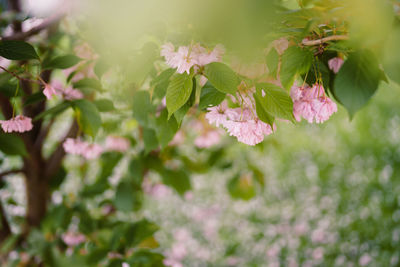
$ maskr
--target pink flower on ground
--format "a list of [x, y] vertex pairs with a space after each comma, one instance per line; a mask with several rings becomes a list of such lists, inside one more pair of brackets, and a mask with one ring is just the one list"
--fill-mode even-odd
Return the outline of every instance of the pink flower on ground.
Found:
[[86, 238], [83, 234], [79, 233], [68, 232], [62, 235], [63, 242], [69, 246], [76, 246], [84, 242], [85, 242]]
[[282, 55], [288, 47], [289, 45], [289, 41], [285, 38], [280, 38], [280, 39], [273, 41], [273, 45], [276, 50], [280, 56], [281, 55]]
[[362, 266], [367, 266], [372, 260], [371, 256], [368, 254], [366, 253], [362, 255], [359, 260], [359, 265]]
[[334, 57], [336, 58], [333, 58], [328, 61], [329, 69], [331, 69], [335, 74], [338, 73], [344, 62], [344, 60], [343, 59], [339, 57]]
[[206, 110], [210, 111], [206, 113], [205, 117], [212, 126], [213, 124], [217, 127], [219, 127], [221, 124], [222, 126], [226, 123], [227, 119], [227, 115], [225, 113], [228, 108], [227, 103], [228, 102], [224, 101], [219, 105], [214, 107], [211, 107]]
[[51, 99], [54, 95], [58, 95], [58, 94], [55, 88], [49, 84], [45, 84], [45, 89], [44, 87], [43, 93], [46, 97], [47, 99]]
[[24, 115], [20, 115], [8, 120], [0, 120], [0, 123], [4, 132], [8, 133], [15, 132], [23, 132], [30, 131], [33, 127], [31, 118], [23, 116]]
[[105, 143], [106, 150], [112, 151], [123, 152], [127, 151], [128, 150], [130, 146], [130, 142], [129, 139], [122, 137], [112, 136], [108, 136], [106, 139], [106, 145]]
[[324, 253], [324, 249], [321, 247], [317, 247], [319, 248], [314, 249], [312, 253], [312, 256], [314, 260], [319, 260], [323, 259]]

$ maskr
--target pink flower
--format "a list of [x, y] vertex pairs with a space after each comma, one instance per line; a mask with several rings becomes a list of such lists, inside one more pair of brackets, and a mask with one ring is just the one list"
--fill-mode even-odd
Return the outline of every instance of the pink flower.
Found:
[[331, 69], [335, 74], [338, 73], [344, 62], [344, 60], [343, 59], [339, 57], [334, 57], [336, 58], [333, 58], [328, 61], [329, 69]]
[[83, 234], [79, 233], [68, 232], [62, 235], [63, 242], [69, 246], [76, 246], [84, 242], [85, 242], [86, 238]]
[[216, 130], [209, 130], [204, 133], [196, 138], [194, 142], [195, 145], [199, 148], [208, 148], [217, 144], [220, 142], [221, 137], [220, 133]]
[[112, 151], [123, 152], [124, 152], [128, 150], [130, 146], [130, 142], [127, 138], [121, 137], [112, 136], [108, 136], [106, 139], [106, 146], [105, 144], [106, 150]]
[[238, 121], [230, 120], [225, 123], [225, 126], [228, 132], [231, 136], [235, 136], [238, 140], [240, 142], [244, 143], [248, 145], [253, 146], [263, 141], [265, 136], [273, 133], [272, 128], [267, 124], [258, 119], [256, 120]]
[[48, 84], [45, 84], [45, 89], [44, 87], [43, 93], [46, 97], [47, 99], [51, 99], [54, 95], [58, 95], [58, 94], [55, 88]]
[[183, 144], [185, 138], [184, 134], [182, 130], [179, 130], [175, 135], [173, 139], [172, 139], [168, 145], [171, 146], [177, 146]]
[[329, 119], [332, 114], [336, 112], [337, 112], [337, 105], [330, 98], [326, 97], [323, 97], [313, 101], [313, 109], [316, 111], [315, 118], [316, 123], [322, 123]]
[[303, 87], [293, 86], [291, 90], [291, 97], [293, 101], [293, 112], [294, 116], [297, 121], [301, 121], [302, 117], [310, 123], [316, 122], [317, 123], [321, 123], [329, 119], [331, 115], [337, 111], [337, 106], [330, 98], [326, 96], [323, 86], [319, 84], [316, 84], [312, 87], [305, 86]]
[[73, 100], [82, 99], [84, 97], [83, 93], [79, 90], [68, 87], [63, 91], [61, 92], [64, 98], [64, 99], [72, 101]]
[[371, 256], [368, 254], [366, 253], [362, 255], [359, 260], [359, 265], [361, 266], [365, 266], [369, 264], [372, 260]]
[[90, 144], [86, 142], [79, 139], [77, 139], [67, 138], [63, 145], [65, 151], [70, 154], [80, 155], [87, 159], [92, 159], [96, 158], [103, 152], [103, 148], [100, 145], [96, 144]]
[[82, 155], [84, 158], [89, 159], [93, 159], [97, 158], [103, 153], [103, 149], [100, 145], [96, 144], [88, 144]]
[[30, 131], [33, 127], [31, 118], [23, 116], [24, 115], [20, 115], [8, 120], [0, 120], [0, 123], [4, 132], [8, 133], [15, 132], [23, 132]]
[[273, 45], [276, 50], [280, 56], [281, 55], [282, 55], [286, 49], [287, 49], [289, 45], [289, 41], [285, 38], [280, 38], [280, 39], [273, 41]]
[[182, 46], [178, 48], [178, 51], [175, 51], [174, 45], [170, 43], [165, 43], [161, 48], [161, 55], [166, 59], [166, 64], [172, 68], [177, 68], [177, 73], [190, 73], [190, 69], [194, 66], [203, 66], [213, 62], [221, 61], [222, 55], [224, 52], [222, 45], [217, 45], [213, 50], [209, 52], [203, 47], [199, 44], [196, 44], [191, 47], [187, 46]]
[[208, 121], [210, 124], [214, 124], [217, 127], [221, 126], [219, 125], [224, 125], [227, 119], [227, 114], [226, 116], [225, 112], [228, 108], [227, 103], [228, 102], [224, 101], [219, 105], [214, 107], [211, 107], [206, 110], [210, 111], [205, 115], [205, 117]]
[[324, 253], [324, 249], [321, 247], [317, 247], [317, 248], [313, 250], [312, 255], [313, 259], [315, 260], [319, 260], [323, 259]]

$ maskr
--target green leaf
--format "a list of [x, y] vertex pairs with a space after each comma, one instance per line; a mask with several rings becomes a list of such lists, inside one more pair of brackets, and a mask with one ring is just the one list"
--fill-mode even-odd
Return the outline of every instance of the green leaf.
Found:
[[308, 73], [306, 82], [311, 86], [317, 82], [319, 78], [322, 78], [323, 87], [327, 90], [330, 86], [330, 75], [331, 75], [330, 71], [326, 65], [322, 62], [318, 60], [319, 61], [314, 61], [314, 64], [318, 74], [316, 78], [315, 71], [313, 70]]
[[195, 103], [196, 93], [196, 81], [194, 77], [193, 80], [193, 88], [190, 96], [187, 102], [179, 109], [174, 113], [174, 116], [179, 126], [180, 126], [182, 122], [184, 117], [188, 111], [193, 105]]
[[192, 77], [186, 73], [181, 74], [177, 74], [173, 76], [167, 89], [166, 98], [166, 103], [168, 111], [168, 118], [170, 118], [174, 112], [180, 108], [186, 103], [190, 96], [192, 91], [193, 85]]
[[0, 56], [12, 60], [22, 60], [39, 59], [39, 57], [36, 52], [33, 46], [28, 43], [21, 41], [1, 41], [0, 44]]
[[42, 69], [66, 69], [71, 67], [75, 65], [81, 61], [82, 60], [78, 57], [74, 55], [65, 55], [63, 56], [59, 56], [52, 59], [47, 62], [44, 62], [42, 67], [44, 68]]
[[159, 226], [145, 219], [144, 219], [129, 225], [128, 226], [125, 234], [127, 241], [127, 245], [128, 247], [132, 247], [136, 246], [149, 237], [153, 236], [154, 233], [159, 230]]
[[132, 184], [126, 181], [122, 181], [118, 186], [116, 191], [115, 202], [114, 202], [117, 209], [121, 211], [128, 212], [132, 211], [134, 210], [136, 205], [135, 202], [135, 195], [137, 192], [133, 189]]
[[16, 135], [4, 133], [0, 133], [0, 150], [4, 153], [8, 155], [18, 155], [25, 156], [28, 154], [25, 145], [20, 137], [16, 136]]
[[313, 59], [313, 55], [311, 51], [304, 49], [302, 49], [296, 46], [292, 46], [287, 49], [282, 56], [282, 60], [280, 74], [280, 79], [283, 86], [288, 90], [292, 87], [296, 77], [296, 75], [301, 74], [307, 73], [312, 65]]
[[227, 187], [230, 194], [233, 198], [241, 199], [245, 200], [249, 200], [254, 197], [255, 197], [256, 193], [254, 185], [251, 177], [249, 176], [243, 176], [237, 175], [234, 177], [228, 182]]
[[34, 117], [33, 121], [36, 121], [43, 118], [44, 117], [50, 115], [54, 117], [55, 116], [61, 113], [67, 109], [71, 106], [71, 102], [67, 101], [65, 101], [49, 109], [48, 109]]
[[257, 115], [260, 119], [262, 121], [268, 124], [273, 128], [273, 124], [275, 120], [274, 116], [273, 116], [265, 110], [263, 105], [261, 104], [263, 100], [256, 94], [254, 94], [255, 101], [256, 105], [256, 111]]
[[100, 112], [107, 112], [115, 110], [115, 109], [114, 105], [112, 101], [107, 99], [98, 99], [94, 101], [94, 103], [97, 108]]
[[217, 62], [213, 62], [205, 66], [204, 73], [212, 85], [218, 90], [223, 93], [228, 93], [234, 95], [240, 82], [237, 76], [233, 70], [225, 64]]
[[83, 131], [87, 134], [92, 136], [94, 137], [97, 133], [102, 123], [100, 114], [98, 110], [95, 105], [91, 102], [85, 99], [81, 99], [73, 101], [73, 105], [77, 113], [78, 123]]
[[157, 130], [156, 128], [157, 136], [157, 137], [162, 149], [164, 149], [174, 137], [178, 129], [178, 124], [175, 118], [173, 117], [168, 120], [168, 114], [166, 109], [164, 109], [156, 120]]
[[[265, 83], [261, 83], [256, 86], [257, 90], [256, 94], [257, 96], [257, 100], [262, 106], [267, 113], [275, 117], [276, 117], [293, 121], [294, 120], [293, 113], [293, 104], [292, 100], [288, 94], [283, 90], [279, 87], [273, 84]], [[266, 94], [263, 98], [262, 90]]]
[[279, 59], [279, 55], [275, 48], [272, 48], [269, 52], [266, 58], [266, 62], [270, 76], [276, 77], [278, 69]]
[[201, 109], [205, 109], [209, 107], [217, 106], [218, 105], [225, 99], [226, 95], [225, 93], [222, 93], [215, 88], [210, 82], [207, 82], [201, 90], [199, 108]]
[[151, 82], [151, 85], [154, 86], [153, 97], [154, 98], [158, 99], [162, 99], [166, 94], [167, 89], [169, 85], [171, 76], [175, 73], [176, 70], [174, 69], [168, 69], [164, 71]]
[[377, 89], [381, 78], [381, 71], [379, 68], [378, 62], [374, 54], [367, 50], [365, 50], [350, 54], [337, 75], [334, 82], [334, 95], [338, 100], [348, 111], [351, 117], [361, 108], [366, 104], [369, 99], [373, 96]]
[[24, 102], [24, 104], [23, 102], [24, 107], [34, 104], [38, 102], [45, 101], [46, 99], [45, 95], [44, 95], [41, 90], [40, 92], [35, 93], [28, 96]]
[[145, 153], [147, 154], [151, 151], [157, 149], [159, 145], [156, 132], [153, 129], [149, 128], [143, 128], [143, 139], [145, 147]]
[[189, 176], [182, 170], [175, 170], [163, 169], [160, 174], [162, 178], [164, 184], [165, 184], [175, 189], [180, 195], [184, 195], [185, 192], [191, 189], [191, 185]]
[[104, 91], [101, 84], [97, 79], [89, 78], [85, 78], [78, 81], [73, 84], [73, 87], [79, 89], [92, 89], [102, 92], [100, 91]]
[[134, 94], [133, 99], [133, 115], [135, 118], [139, 123], [140, 124], [144, 126], [149, 126], [150, 120], [149, 115], [154, 113], [155, 109], [153, 105], [150, 100], [150, 95], [148, 91], [138, 91]]

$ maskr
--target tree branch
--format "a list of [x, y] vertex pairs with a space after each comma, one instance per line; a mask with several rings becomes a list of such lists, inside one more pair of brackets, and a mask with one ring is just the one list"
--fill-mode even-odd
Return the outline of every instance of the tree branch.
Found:
[[26, 32], [17, 32], [10, 36], [6, 36], [1, 38], [1, 40], [24, 40], [29, 37], [34, 35], [58, 23], [65, 15], [64, 13], [60, 13], [52, 16], [39, 25], [33, 28]]
[[76, 121], [77, 120], [74, 120], [68, 132], [65, 136], [60, 142], [56, 149], [53, 153], [48, 159], [45, 164], [46, 168], [45, 173], [45, 177], [49, 179], [50, 178], [56, 174], [61, 165], [63, 159], [66, 153], [65, 152], [63, 146], [63, 144], [67, 138], [70, 138], [75, 137], [78, 132], [79, 127]]
[[322, 44], [331, 41], [347, 40], [350, 38], [346, 35], [333, 35], [331, 36], [330, 36], [315, 40], [304, 40], [302, 41], [302, 45], [307, 46], [321, 45]]
[[1, 173], [0, 174], [0, 179], [2, 179], [2, 178], [11, 174], [15, 174], [24, 172], [24, 170], [22, 169], [13, 169], [15, 170], [11, 170], [5, 171]]
[[0, 200], [0, 223], [1, 221], [0, 230], [0, 244], [4, 242], [2, 241], [5, 241], [11, 233], [11, 229], [1, 202]]

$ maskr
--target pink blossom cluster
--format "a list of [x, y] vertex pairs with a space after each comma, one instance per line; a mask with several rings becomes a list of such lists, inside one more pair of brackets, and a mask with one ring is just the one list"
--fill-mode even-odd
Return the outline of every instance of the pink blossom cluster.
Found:
[[87, 159], [92, 159], [96, 158], [102, 154], [104, 150], [103, 149], [100, 145], [96, 144], [91, 144], [80, 139], [67, 138], [65, 142], [63, 144], [64, 150], [68, 153], [76, 155], [80, 155]]
[[211, 147], [220, 143], [221, 137], [221, 131], [220, 129], [216, 129], [209, 125], [206, 121], [202, 120], [196, 120], [191, 123], [191, 128], [195, 130], [195, 131], [200, 134], [195, 138], [194, 143], [196, 147], [201, 148], [207, 148]]
[[311, 87], [307, 85], [301, 86], [294, 85], [291, 89], [291, 97], [293, 101], [293, 113], [297, 121], [301, 121], [301, 117], [305, 119], [310, 123], [316, 122], [317, 123], [322, 123], [329, 119], [331, 115], [337, 111], [337, 105], [325, 94], [325, 90], [321, 84], [316, 84]]
[[80, 233], [71, 232], [67, 232], [62, 235], [63, 242], [67, 245], [71, 247], [76, 246], [86, 241], [86, 236]]
[[63, 97], [64, 99], [69, 100], [74, 100], [83, 98], [84, 96], [82, 92], [76, 89], [71, 88], [73, 87], [67, 87], [69, 88], [62, 89], [63, 87], [62, 83], [56, 80], [55, 80], [50, 84], [45, 84], [45, 89], [44, 87], [43, 94], [47, 97], [45, 98], [50, 99], [55, 95], [59, 95]]
[[167, 43], [162, 46], [161, 51], [161, 55], [165, 58], [167, 65], [173, 68], [177, 68], [177, 73], [182, 73], [187, 72], [189, 75], [191, 67], [200, 67], [208, 64], [213, 62], [217, 62], [221, 61], [224, 50], [223, 45], [218, 45], [211, 51], [209, 51], [205, 48], [198, 44], [193, 45], [189, 46], [180, 46], [176, 52], [173, 43]]
[[95, 143], [91, 144], [78, 138], [75, 139], [71, 138], [67, 138], [63, 144], [64, 150], [68, 153], [76, 155], [80, 155], [87, 159], [93, 159], [97, 158], [105, 151], [111, 151], [124, 152], [128, 150], [130, 146], [129, 140], [123, 137], [111, 136], [107, 136], [105, 147]]
[[240, 108], [228, 108], [226, 100], [217, 106], [209, 108], [206, 117], [209, 123], [218, 127], [221, 126], [227, 130], [230, 135], [236, 137], [238, 141], [249, 145], [253, 146], [263, 141], [265, 136], [273, 133], [273, 130], [271, 126], [261, 121], [256, 114], [253, 96], [250, 93], [250, 96], [241, 96], [242, 102]]
[[0, 120], [0, 123], [3, 130], [7, 133], [16, 132], [20, 132], [20, 133], [24, 132], [29, 131], [33, 128], [32, 119], [28, 117], [26, 117], [22, 115], [18, 115], [18, 116], [12, 118], [8, 120]]

